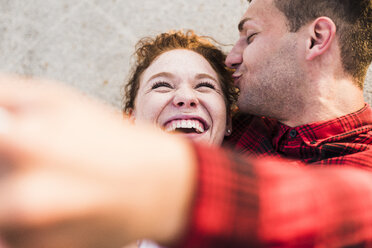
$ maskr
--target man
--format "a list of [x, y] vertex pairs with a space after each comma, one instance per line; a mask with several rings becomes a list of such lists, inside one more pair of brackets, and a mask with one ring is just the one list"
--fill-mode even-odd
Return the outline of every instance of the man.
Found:
[[[267, 117], [240, 116], [235, 123], [235, 133], [229, 142], [242, 152], [255, 155], [247, 158], [218, 148], [197, 145], [141, 127], [133, 127], [121, 122], [116, 115], [111, 115], [100, 105], [87, 101], [76, 103], [81, 97], [64, 89], [56, 89], [37, 83], [24, 92], [25, 83], [18, 79], [3, 78], [0, 93], [0, 149], [6, 170], [3, 174], [0, 187], [0, 233], [14, 247], [115, 247], [128, 241], [144, 237], [179, 247], [354, 247], [370, 247], [372, 243], [372, 116], [370, 107], [363, 104], [362, 83], [371, 60], [371, 1], [343, 1], [253, 0], [239, 25], [240, 37], [226, 60], [227, 64], [236, 69], [234, 75], [241, 92], [239, 104], [241, 111]], [[319, 168], [319, 165], [342, 165]]]

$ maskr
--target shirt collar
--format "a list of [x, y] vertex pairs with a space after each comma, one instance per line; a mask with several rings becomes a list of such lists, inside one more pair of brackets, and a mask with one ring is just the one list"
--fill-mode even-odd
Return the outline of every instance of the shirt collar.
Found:
[[372, 111], [371, 107], [366, 103], [365, 106], [360, 110], [350, 114], [341, 117], [326, 121], [317, 122], [296, 127], [293, 128], [279, 122], [276, 130], [276, 134], [274, 134], [273, 143], [274, 147], [278, 147], [280, 141], [287, 138], [290, 132], [297, 135], [301, 137], [304, 142], [311, 146], [315, 146], [327, 140], [331, 137], [356, 134], [365, 131], [366, 128], [372, 128]]

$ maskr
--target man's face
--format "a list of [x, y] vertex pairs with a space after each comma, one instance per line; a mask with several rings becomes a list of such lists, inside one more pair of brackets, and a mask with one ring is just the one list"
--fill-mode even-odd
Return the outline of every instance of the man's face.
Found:
[[272, 0], [253, 0], [243, 17], [239, 25], [240, 37], [226, 59], [226, 64], [230, 67], [236, 69], [234, 76], [236, 85], [241, 91], [238, 103], [239, 107], [242, 111], [254, 114], [269, 116], [284, 121], [288, 118], [288, 111], [292, 111], [294, 106], [301, 107], [303, 94], [301, 87], [301, 80], [303, 80], [303, 72], [300, 65], [300, 56], [302, 53], [298, 47], [298, 41], [301, 41], [299, 34], [289, 32], [284, 14], [277, 9]]

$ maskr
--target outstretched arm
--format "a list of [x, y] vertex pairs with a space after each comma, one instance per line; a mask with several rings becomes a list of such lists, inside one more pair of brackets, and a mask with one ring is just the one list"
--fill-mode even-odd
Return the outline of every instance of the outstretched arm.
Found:
[[[372, 246], [372, 171], [370, 167], [360, 168], [346, 165], [323, 167], [315, 167], [277, 158], [264, 158], [256, 160], [245, 159], [232, 152], [222, 151], [218, 148], [204, 147], [198, 144], [197, 152], [198, 162], [198, 193], [195, 198], [191, 218], [191, 223], [184, 247], [334, 247], [345, 247], [356, 245], [363, 247]], [[372, 150], [364, 153], [362, 158], [372, 160]]]
[[[145, 237], [167, 244], [175, 243], [187, 247], [243, 247], [259, 245], [296, 246], [346, 246], [352, 244], [372, 244], [372, 173], [369, 167], [364, 169], [349, 167], [311, 168], [285, 160], [266, 159], [252, 160], [218, 148], [201, 145], [192, 145], [183, 140], [159, 132], [148, 127], [132, 126], [124, 121], [112, 110], [67, 89], [38, 82], [16, 78], [1, 78], [0, 83], [0, 153], [1, 162], [0, 197], [0, 234], [14, 247], [116, 247], [132, 240]], [[371, 152], [366, 151], [363, 158], [372, 160]]]

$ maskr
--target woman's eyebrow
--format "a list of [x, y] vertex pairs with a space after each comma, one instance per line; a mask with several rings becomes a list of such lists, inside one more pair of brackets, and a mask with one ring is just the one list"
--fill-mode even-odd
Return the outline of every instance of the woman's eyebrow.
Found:
[[216, 82], [218, 81], [216, 78], [208, 74], [204, 73], [200, 73], [196, 75], [195, 78], [195, 79], [199, 79], [208, 78]]
[[168, 72], [162, 72], [155, 74], [150, 77], [147, 81], [147, 82], [155, 78], [160, 77], [164, 77], [173, 78], [175, 77], [172, 73]]
[[[177, 76], [172, 73], [168, 72], [159, 72], [161, 73], [157, 73], [151, 76], [147, 81], [148, 82], [154, 79], [155, 78], [161, 77], [174, 78]], [[218, 79], [209, 74], [205, 73], [198, 73], [197, 75], [196, 73], [195, 79], [199, 79], [208, 78], [216, 82], [218, 82]]]

